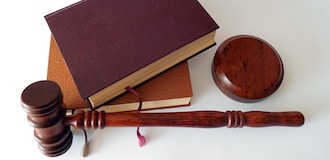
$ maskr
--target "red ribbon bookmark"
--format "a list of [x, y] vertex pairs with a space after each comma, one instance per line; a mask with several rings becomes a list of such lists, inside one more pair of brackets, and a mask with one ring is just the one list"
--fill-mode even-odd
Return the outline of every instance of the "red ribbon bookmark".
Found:
[[[142, 108], [142, 100], [141, 98], [135, 90], [130, 87], [126, 87], [125, 89], [130, 92], [134, 94], [139, 100], [139, 106], [137, 110], [137, 113], [141, 113], [140, 112]], [[139, 132], [140, 127], [137, 127], [137, 132], [136, 130], [137, 136], [139, 139], [139, 143], [140, 147], [144, 146], [146, 143], [146, 139], [142, 134], [141, 136], [140, 130]]]

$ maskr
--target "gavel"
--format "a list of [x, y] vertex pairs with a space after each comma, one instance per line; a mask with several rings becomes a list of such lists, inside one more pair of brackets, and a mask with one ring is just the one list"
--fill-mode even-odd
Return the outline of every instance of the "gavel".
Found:
[[270, 112], [252, 111], [248, 112], [234, 111], [218, 112], [220, 111], [202, 111], [180, 112], [143, 113], [130, 112], [106, 113], [103, 111], [84, 111], [80, 110], [72, 115], [66, 115], [66, 109], [63, 103], [63, 97], [59, 86], [54, 82], [46, 80], [33, 83], [25, 88], [21, 95], [21, 101], [22, 107], [27, 114], [27, 119], [29, 123], [34, 129], [34, 135], [40, 150], [45, 155], [51, 157], [59, 156], [65, 153], [71, 146], [73, 136], [69, 126], [84, 129], [94, 129], [114, 126], [119, 127], [140, 127], [145, 126], [149, 127], [153, 126], [166, 127], [185, 127], [208, 128], [224, 127], [233, 128], [240, 128], [244, 126], [255, 127], [278, 126], [291, 126], [296, 127], [304, 125], [304, 117], [302, 113], [298, 112]]

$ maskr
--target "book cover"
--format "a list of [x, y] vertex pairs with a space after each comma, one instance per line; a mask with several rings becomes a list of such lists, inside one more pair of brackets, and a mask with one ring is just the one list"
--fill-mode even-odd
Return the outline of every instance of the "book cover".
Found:
[[143, 0], [139, 1], [131, 0], [84, 0], [44, 16], [74, 80], [79, 92], [83, 99], [88, 99], [92, 106], [96, 107], [117, 96], [125, 92], [124, 88], [128, 86], [134, 87], [173, 66], [192, 56], [214, 44], [215, 31], [219, 28], [215, 22], [200, 4], [195, 0], [184, 0], [180, 1], [174, 0]]
[[[169, 69], [157, 76], [136, 87], [135, 89], [143, 101], [142, 110], [171, 107], [189, 106], [191, 98], [193, 94], [190, 78], [189, 70], [187, 62], [184, 62]], [[78, 109], [89, 108], [89, 103], [82, 99], [62, 56], [52, 36], [51, 35], [50, 45], [48, 65], [47, 80], [51, 80], [57, 83], [60, 87], [62, 91], [64, 104], [65, 104], [67, 109]], [[138, 100], [136, 96], [130, 93], [126, 93], [120, 96], [119, 96], [112, 101], [107, 103], [99, 109], [108, 112], [130, 111], [138, 109]]]

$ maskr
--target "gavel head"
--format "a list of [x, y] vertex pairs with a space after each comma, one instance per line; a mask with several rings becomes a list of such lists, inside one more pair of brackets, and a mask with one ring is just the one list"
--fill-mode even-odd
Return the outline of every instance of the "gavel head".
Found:
[[34, 129], [34, 134], [35, 138], [39, 145], [41, 152], [47, 156], [53, 157], [58, 156], [66, 152], [70, 147], [72, 143], [72, 133], [69, 126], [65, 126], [63, 123], [66, 114], [66, 110], [63, 105], [63, 100], [61, 91], [59, 86], [55, 82], [49, 81], [38, 81], [26, 87], [22, 93], [21, 98], [21, 103], [23, 108], [27, 114], [27, 118], [29, 123]]

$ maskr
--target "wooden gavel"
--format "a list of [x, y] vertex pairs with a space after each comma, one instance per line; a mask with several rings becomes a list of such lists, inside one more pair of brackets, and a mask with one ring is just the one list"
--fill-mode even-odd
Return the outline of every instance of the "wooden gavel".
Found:
[[304, 124], [304, 116], [299, 112], [267, 112], [253, 111], [244, 113], [240, 111], [229, 111], [225, 112], [211, 111], [178, 112], [156, 113], [137, 113], [133, 112], [109, 113], [94, 111], [78, 111], [73, 115], [66, 115], [66, 110], [63, 101], [62, 94], [60, 88], [55, 82], [49, 81], [38, 81], [26, 87], [22, 93], [21, 98], [22, 107], [26, 111], [29, 124], [34, 127], [34, 135], [37, 142], [42, 153], [51, 157], [58, 156], [66, 152], [70, 147], [72, 143], [72, 133], [69, 126], [77, 128], [93, 129], [114, 126], [120, 126], [124, 127], [135, 126], [161, 126], [184, 127], [190, 127], [207, 128], [227, 126], [229, 128], [234, 128], [246, 126], [253, 127], [280, 126], [300, 126]]

